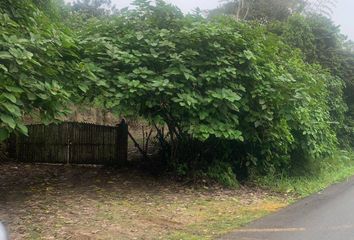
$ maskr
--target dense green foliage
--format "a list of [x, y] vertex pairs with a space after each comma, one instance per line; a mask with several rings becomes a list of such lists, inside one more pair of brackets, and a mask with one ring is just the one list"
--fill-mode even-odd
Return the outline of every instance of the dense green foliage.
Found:
[[339, 100], [341, 96], [341, 84], [333, 84], [337, 80], [318, 65], [307, 65], [298, 51], [293, 51], [278, 37], [266, 31], [264, 27], [231, 21], [228, 17], [209, 21], [197, 16], [183, 16], [177, 9], [162, 2], [155, 7], [148, 4], [142, 4], [136, 9], [110, 19], [93, 23], [82, 36], [82, 44], [85, 50], [85, 58], [93, 60], [97, 67], [96, 72], [106, 89], [101, 96], [107, 108], [129, 110], [152, 121], [156, 124], [166, 124], [168, 128], [168, 140], [164, 142], [168, 147], [171, 161], [183, 172], [189, 169], [199, 169], [213, 162], [227, 161], [238, 168], [255, 165], [262, 169], [286, 169], [297, 162], [320, 157], [330, 153], [335, 149], [337, 138], [331, 126], [331, 87], [336, 88]]
[[80, 64], [77, 48], [75, 40], [56, 24], [52, 22], [51, 18], [55, 16], [55, 8], [52, 8], [51, 2], [45, 1], [9, 1], [5, 0], [0, 2], [0, 89], [1, 93], [0, 98], [0, 141], [4, 139], [14, 130], [26, 134], [27, 130], [22, 121], [22, 116], [27, 113], [40, 114], [47, 119], [52, 119], [65, 113], [65, 105], [70, 96], [70, 91], [66, 90], [81, 81], [83, 71], [86, 67]]
[[[339, 28], [329, 19], [323, 16], [317, 15], [313, 15], [306, 17], [296, 15], [291, 17], [285, 22], [281, 22], [271, 25], [269, 29], [283, 37], [285, 42], [291, 46], [299, 49], [303, 52], [306, 62], [313, 64], [314, 63], [320, 64], [323, 68], [328, 69], [334, 78], [330, 82], [331, 87], [330, 104], [331, 114], [334, 121], [336, 130], [343, 144], [348, 145], [353, 145], [354, 129], [353, 116], [354, 110], [353, 106], [354, 98], [354, 53], [351, 48], [351, 43], [345, 40], [345, 37], [341, 35]], [[343, 90], [344, 92], [344, 103], [342, 100]]]
[[[216, 9], [210, 12], [210, 16], [223, 14], [232, 16], [237, 19], [255, 20], [262, 23], [267, 23], [268, 30], [282, 37], [284, 42], [292, 47], [298, 48], [304, 55], [305, 61], [312, 64], [320, 64], [324, 69], [328, 69], [333, 76], [330, 85], [330, 110], [333, 121], [332, 126], [336, 131], [342, 146], [353, 146], [354, 128], [354, 120], [353, 122], [354, 109], [353, 105], [354, 99], [354, 62], [353, 43], [349, 41], [340, 33], [340, 29], [326, 16], [330, 16], [332, 7], [336, 5], [334, 0], [288, 0], [284, 1], [272, 0], [263, 1], [253, 0], [230, 0]], [[342, 100], [342, 93], [344, 90], [344, 103]]]
[[[5, 138], [13, 130], [27, 132], [21, 121], [22, 114], [34, 112], [53, 118], [64, 112], [68, 100], [75, 101], [79, 100], [99, 104], [112, 111], [146, 118], [156, 128], [161, 149], [161, 157], [176, 171], [181, 174], [195, 173], [217, 179], [229, 185], [236, 185], [235, 172], [238, 178], [246, 177], [251, 169], [260, 172], [288, 172], [306, 165], [331, 154], [337, 149], [339, 142], [349, 145], [353, 142], [353, 64], [354, 60], [352, 46], [341, 36], [337, 27], [325, 17], [317, 15], [302, 16], [293, 14], [301, 11], [303, 1], [273, 1], [264, 9], [262, 1], [252, 1], [256, 4], [245, 19], [258, 20], [254, 22], [236, 21], [231, 17], [221, 16], [205, 19], [200, 14], [185, 15], [177, 8], [160, 0], [154, 6], [145, 0], [135, 1], [136, 8], [113, 13], [99, 8], [108, 1], [81, 1], [69, 6], [59, 2], [25, 0], [10, 4], [3, 0], [0, 6], [0, 31], [0, 67], [1, 75], [0, 120], [0, 140]], [[58, 23], [61, 18], [75, 33]], [[273, 5], [279, 6], [279, 11], [271, 11]]]

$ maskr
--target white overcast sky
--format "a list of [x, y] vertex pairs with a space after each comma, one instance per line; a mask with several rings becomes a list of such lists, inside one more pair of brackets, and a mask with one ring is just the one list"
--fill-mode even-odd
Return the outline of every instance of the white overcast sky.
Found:
[[[336, 24], [341, 26], [342, 31], [345, 35], [349, 36], [350, 39], [354, 40], [354, 0], [337, 0], [337, 5], [335, 9], [334, 8], [334, 13], [332, 17]], [[220, 4], [220, 0], [166, 0], [166, 1], [178, 6], [183, 12], [188, 12], [198, 7], [204, 10], [208, 9], [212, 9], [216, 7]], [[112, 3], [116, 5], [117, 8], [121, 8], [129, 6], [132, 0], [112, 0]], [[73, 0], [65, 0], [69, 2]]]

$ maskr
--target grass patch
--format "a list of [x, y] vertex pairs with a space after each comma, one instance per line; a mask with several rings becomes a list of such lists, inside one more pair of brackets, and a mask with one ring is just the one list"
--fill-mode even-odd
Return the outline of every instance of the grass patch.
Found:
[[210, 202], [204, 205], [206, 210], [203, 217], [196, 222], [195, 223], [184, 226], [184, 228], [169, 235], [166, 239], [173, 240], [195, 240], [214, 239], [219, 236], [227, 233], [235, 229], [243, 226], [252, 221], [262, 217], [279, 209], [289, 204], [281, 198], [272, 198], [264, 199], [257, 203], [246, 204], [241, 202], [235, 202], [228, 200], [221, 202]]
[[293, 194], [299, 197], [305, 197], [322, 190], [331, 185], [342, 181], [345, 179], [354, 175], [354, 152], [340, 151], [330, 158], [318, 162], [318, 167], [317, 174], [313, 175], [298, 176], [294, 177], [286, 176], [271, 176], [257, 177], [252, 181], [258, 186], [270, 189], [270, 190], [285, 193]]

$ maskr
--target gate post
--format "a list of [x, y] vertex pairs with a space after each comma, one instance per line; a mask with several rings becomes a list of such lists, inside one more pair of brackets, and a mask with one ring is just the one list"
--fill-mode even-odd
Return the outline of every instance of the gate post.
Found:
[[[17, 153], [18, 145], [17, 136], [15, 134], [11, 134], [9, 138], [4, 142], [0, 143], [0, 146], [2, 143], [5, 148], [6, 149], [2, 149], [6, 151], [7, 151], [7, 158], [10, 159], [15, 159], [17, 162]], [[1, 145], [0, 148], [1, 150]]]
[[117, 164], [119, 165], [123, 165], [127, 163], [128, 159], [127, 157], [128, 153], [128, 126], [123, 118], [121, 122], [117, 127], [117, 138], [116, 142], [117, 148]]

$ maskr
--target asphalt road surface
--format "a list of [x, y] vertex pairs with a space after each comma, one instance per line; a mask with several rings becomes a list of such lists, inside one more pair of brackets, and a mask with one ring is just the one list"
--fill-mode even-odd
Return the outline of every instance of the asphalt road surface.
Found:
[[236, 231], [221, 238], [221, 240], [354, 240], [354, 177], [343, 183], [334, 185], [321, 192], [300, 201], [274, 214], [254, 222], [242, 229]]

